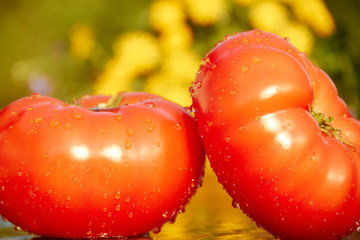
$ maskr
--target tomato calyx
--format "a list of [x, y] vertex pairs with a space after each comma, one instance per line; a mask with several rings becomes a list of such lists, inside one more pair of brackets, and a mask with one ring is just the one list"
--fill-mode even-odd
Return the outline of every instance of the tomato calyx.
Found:
[[105, 111], [118, 108], [119, 105], [123, 98], [123, 94], [119, 94], [121, 93], [111, 96], [109, 100], [105, 103], [100, 103], [96, 106], [94, 108], [90, 108], [90, 110], [95, 111]]
[[309, 105], [308, 109], [312, 116], [314, 117], [318, 124], [322, 132], [326, 134], [331, 137], [334, 137], [341, 142], [351, 147], [356, 148], [356, 147], [341, 137], [342, 133], [341, 129], [335, 128], [330, 124], [335, 120], [335, 117], [331, 116], [328, 116], [323, 113], [319, 113], [314, 111], [312, 106]]

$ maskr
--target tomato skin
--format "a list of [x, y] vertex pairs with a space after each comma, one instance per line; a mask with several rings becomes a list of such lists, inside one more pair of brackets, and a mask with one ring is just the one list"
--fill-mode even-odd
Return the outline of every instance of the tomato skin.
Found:
[[[21, 99], [5, 107], [0, 113], [1, 125], [0, 140], [3, 144], [0, 147], [1, 160], [0, 165], [0, 214], [6, 219], [25, 230], [38, 235], [50, 237], [69, 237], [73, 238], [133, 236], [143, 234], [154, 229], [157, 231], [166, 222], [174, 220], [178, 212], [182, 212], [202, 180], [205, 156], [194, 119], [181, 107], [160, 97], [138, 93], [139, 101], [135, 100], [137, 93], [123, 93], [123, 102], [133, 102], [118, 107], [116, 111], [106, 109], [93, 111], [81, 106], [71, 106], [49, 97], [37, 95]], [[87, 99], [96, 105], [109, 97], [92, 96]]]
[[[359, 121], [351, 117], [344, 102], [338, 95], [335, 86], [329, 77], [320, 69], [311, 64], [304, 54], [299, 52], [287, 41], [273, 34], [258, 30], [254, 30], [227, 37], [210, 51], [204, 59], [190, 90], [192, 95], [194, 112], [210, 163], [220, 182], [233, 199], [234, 205], [239, 207], [260, 226], [281, 239], [338, 239], [349, 234], [357, 228], [356, 222], [360, 219], [360, 162], [360, 126]], [[341, 131], [342, 141], [323, 132], [309, 109], [311, 105], [316, 112], [335, 117], [331, 125]]]

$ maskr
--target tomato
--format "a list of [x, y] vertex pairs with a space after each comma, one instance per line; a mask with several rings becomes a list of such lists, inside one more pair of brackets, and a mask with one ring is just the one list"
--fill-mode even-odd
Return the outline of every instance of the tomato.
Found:
[[48, 237], [69, 237], [73, 238], [94, 237], [120, 237], [140, 235], [152, 230], [157, 233], [164, 223], [173, 221], [178, 213], [183, 212], [185, 206], [201, 183], [204, 169], [205, 154], [193, 117], [183, 107], [155, 95], [144, 93], [121, 93], [112, 106], [101, 106], [111, 98], [107, 96], [86, 96], [78, 100], [75, 105], [69, 105], [53, 98], [37, 94], [17, 100], [6, 107], [0, 112], [0, 212], [3, 217], [22, 229], [31, 233]]
[[260, 226], [281, 239], [337, 239], [349, 234], [357, 228], [357, 222], [360, 218], [360, 122], [351, 116], [344, 101], [339, 97], [335, 86], [328, 75], [309, 61], [304, 53], [299, 52], [289, 41], [273, 34], [259, 30], [254, 30], [228, 36], [214, 47], [204, 58], [190, 90], [192, 95], [194, 112], [210, 163], [220, 182], [233, 200], [233, 205], [240, 208]]

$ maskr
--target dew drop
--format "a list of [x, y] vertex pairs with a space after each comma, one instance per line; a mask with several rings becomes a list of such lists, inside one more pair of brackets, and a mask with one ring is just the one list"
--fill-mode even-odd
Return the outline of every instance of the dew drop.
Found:
[[64, 126], [64, 129], [68, 130], [68, 129], [72, 128], [72, 125], [70, 123], [66, 123]]
[[34, 108], [33, 107], [29, 107], [28, 106], [27, 111], [33, 111]]
[[156, 108], [156, 105], [152, 102], [147, 102], [145, 103], [144, 104], [144, 105], [150, 108]]
[[178, 124], [177, 122], [174, 126], [174, 128], [179, 131], [182, 129], [182, 124], [178, 122]]
[[103, 197], [106, 201], [108, 198], [108, 197], [107, 193], [104, 193]]
[[22, 173], [24, 172], [20, 171], [16, 174], [20, 177], [24, 174]]
[[154, 131], [155, 127], [155, 125], [152, 125], [147, 127], [147, 132], [149, 132], [149, 133]]
[[125, 144], [125, 149], [130, 149], [132, 145], [131, 144], [130, 140], [128, 139], [126, 139]]
[[161, 227], [155, 227], [155, 228], [151, 230], [154, 234], [157, 234], [161, 232]]
[[240, 204], [234, 200], [232, 202], [232, 206], [235, 208], [239, 208], [240, 206]]
[[128, 215], [129, 218], [132, 218], [133, 216], [133, 212], [130, 212]]
[[202, 86], [202, 81], [196, 80], [198, 81], [193, 82], [193, 87], [196, 89], [200, 89]]
[[247, 73], [248, 72], [250, 68], [249, 65], [244, 65], [241, 67], [241, 70], [243, 73]]
[[126, 197], [125, 200], [126, 203], [129, 203], [130, 201], [130, 197]]
[[55, 128], [59, 127], [60, 125], [60, 121], [56, 119], [54, 119], [50, 121], [50, 127]]
[[115, 206], [115, 211], [119, 212], [121, 209], [121, 208], [120, 204], [119, 204]]
[[134, 135], [134, 129], [132, 128], [128, 128], [127, 131], [127, 135], [130, 137]]
[[120, 196], [120, 191], [118, 191], [117, 193], [116, 191], [114, 198], [117, 200], [119, 200], [121, 195]]
[[257, 63], [261, 62], [261, 58], [260, 58], [256, 56], [252, 59], [252, 62], [255, 64], [259, 64]]
[[71, 200], [71, 196], [69, 194], [66, 198], [67, 201], [70, 201]]
[[122, 121], [124, 118], [124, 116], [120, 114], [116, 114], [118, 115], [115, 115], [115, 119], [118, 121]]
[[83, 115], [81, 113], [77, 112], [73, 112], [72, 115], [73, 118], [77, 120], [82, 120], [83, 119]]
[[36, 123], [40, 123], [44, 120], [43, 119], [42, 117], [39, 117], [35, 118], [34, 122]]
[[229, 143], [231, 140], [231, 138], [230, 137], [226, 137], [225, 140], [225, 142]]

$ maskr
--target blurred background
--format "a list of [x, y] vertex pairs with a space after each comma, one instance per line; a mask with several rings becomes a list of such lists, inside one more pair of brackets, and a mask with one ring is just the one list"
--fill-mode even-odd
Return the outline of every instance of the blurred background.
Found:
[[37, 92], [55, 97], [69, 102], [85, 93], [113, 94], [119, 91], [141, 90], [160, 94], [183, 105], [190, 105], [189, 87], [205, 53], [226, 35], [255, 28], [273, 32], [283, 37], [289, 37], [291, 42], [300, 50], [306, 52], [309, 58], [328, 73], [336, 83], [340, 94], [355, 112], [359, 112], [360, 102], [360, 32], [357, 27], [360, 22], [360, 0], [327, 1], [323, 0], [133, 0], [76, 0], [49, 1], [43, 0], [0, 0], [0, 108], [18, 98]]
[[[65, 0], [59, 1], [37, 0], [0, 0], [0, 108], [17, 99], [35, 92], [51, 96], [70, 102], [86, 93], [101, 94], [114, 94], [120, 91], [145, 91], [161, 95], [184, 106], [192, 104], [188, 90], [200, 65], [201, 60], [210, 49], [227, 34], [258, 28], [286, 37], [301, 51], [305, 52], [311, 61], [326, 71], [337, 85], [340, 96], [345, 99], [354, 114], [360, 113], [360, 33], [358, 25], [360, 21], [360, 0], [333, 1], [329, 0], [135, 0]], [[243, 234], [249, 239], [273, 239], [230, 205], [232, 201], [217, 182], [208, 165], [203, 188], [199, 189], [186, 213], [179, 216], [178, 224], [168, 225], [157, 238], [173, 236], [175, 231], [181, 239], [189, 238], [189, 232], [196, 233], [194, 239], [230, 238]]]

